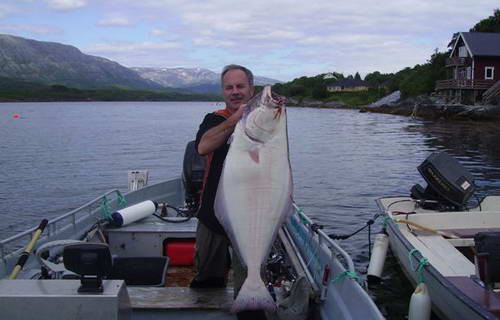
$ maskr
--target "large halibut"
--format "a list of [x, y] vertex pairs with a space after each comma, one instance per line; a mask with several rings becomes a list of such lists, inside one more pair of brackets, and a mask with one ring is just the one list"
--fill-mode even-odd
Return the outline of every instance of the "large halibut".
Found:
[[260, 275], [261, 266], [265, 261], [279, 229], [292, 212], [292, 192], [293, 188], [288, 145], [287, 122], [284, 97], [273, 94], [270, 86], [266, 86], [263, 91], [250, 100], [241, 119], [236, 126], [231, 144], [224, 165], [215, 200], [215, 214], [226, 231], [236, 252], [248, 269], [248, 274], [232, 307], [233, 312], [244, 310], [266, 309], [270, 310], [276, 307], [274, 302]]

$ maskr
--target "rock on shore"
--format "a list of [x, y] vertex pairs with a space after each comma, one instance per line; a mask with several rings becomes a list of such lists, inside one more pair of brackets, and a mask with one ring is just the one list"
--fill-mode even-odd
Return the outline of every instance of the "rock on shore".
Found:
[[360, 111], [393, 114], [407, 116], [411, 116], [432, 119], [449, 119], [464, 120], [487, 121], [500, 121], [500, 105], [472, 105], [454, 104], [446, 103], [440, 96], [421, 96], [404, 99], [396, 99], [400, 92], [395, 92], [370, 105], [362, 107]]
[[326, 102], [311, 100], [303, 100], [299, 101], [299, 100], [293, 98], [287, 97], [286, 105], [289, 106], [305, 107], [316, 108], [343, 108], [348, 107], [348, 105], [340, 101], [334, 101]]

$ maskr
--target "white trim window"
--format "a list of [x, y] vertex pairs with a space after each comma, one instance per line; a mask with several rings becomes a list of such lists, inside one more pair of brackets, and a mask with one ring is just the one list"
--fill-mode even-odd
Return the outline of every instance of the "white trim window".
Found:
[[468, 57], [468, 55], [467, 50], [465, 46], [462, 46], [458, 48], [458, 56], [461, 57]]
[[485, 67], [485, 80], [493, 80], [494, 78], [494, 67]]

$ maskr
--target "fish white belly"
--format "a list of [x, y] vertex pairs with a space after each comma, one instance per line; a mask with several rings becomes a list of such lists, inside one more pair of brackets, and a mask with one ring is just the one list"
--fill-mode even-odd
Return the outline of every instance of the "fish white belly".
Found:
[[248, 138], [242, 127], [245, 122], [239, 122], [234, 133], [234, 137], [224, 164], [215, 202], [215, 211], [217, 217], [227, 232], [233, 246], [248, 269], [248, 276], [233, 306], [233, 311], [248, 309], [269, 309], [274, 308], [274, 304], [260, 277], [260, 269], [272, 245], [278, 230], [291, 211], [292, 178], [288, 154], [288, 143], [286, 125], [286, 115], [284, 111], [278, 120], [274, 135], [265, 143], [257, 143]]

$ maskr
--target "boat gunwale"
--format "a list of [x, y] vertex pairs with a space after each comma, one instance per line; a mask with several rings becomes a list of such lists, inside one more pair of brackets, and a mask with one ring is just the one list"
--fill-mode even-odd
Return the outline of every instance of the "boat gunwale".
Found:
[[[94, 199], [77, 208], [70, 211], [52, 219], [48, 221], [46, 226], [47, 234], [44, 235], [43, 238], [50, 238], [52, 233], [57, 233], [56, 224], [62, 220], [69, 218], [72, 218], [70, 224], [65, 224], [62, 228], [66, 227], [71, 224], [72, 226], [76, 226], [77, 222], [78, 222], [76, 218], [77, 214], [85, 210], [98, 202], [102, 200], [109, 195], [116, 193], [118, 197], [122, 195], [118, 189], [113, 189]], [[36, 226], [26, 230], [0, 241], [0, 259], [6, 259], [10, 255], [18, 251], [20, 249], [15, 249], [10, 252], [5, 253], [4, 250], [5, 246], [22, 238], [33, 235], [32, 234], [39, 228]], [[83, 219], [95, 215], [94, 210], [91, 210], [87, 213], [82, 215], [79, 219]]]

